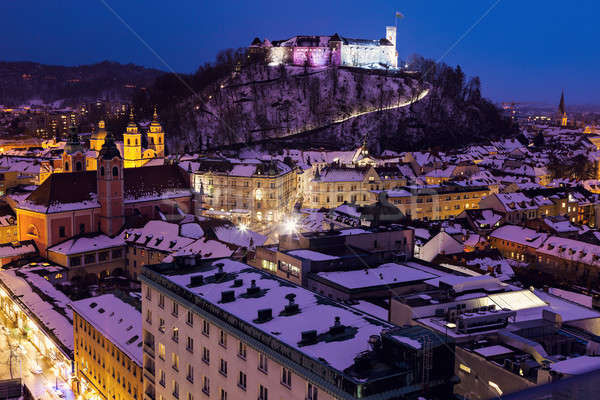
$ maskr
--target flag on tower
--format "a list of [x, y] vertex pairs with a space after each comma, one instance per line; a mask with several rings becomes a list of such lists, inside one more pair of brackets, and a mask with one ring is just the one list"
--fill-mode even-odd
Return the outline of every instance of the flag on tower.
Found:
[[397, 11], [396, 10], [395, 16], [402, 19], [403, 17], [404, 19], [404, 15], [401, 12]]

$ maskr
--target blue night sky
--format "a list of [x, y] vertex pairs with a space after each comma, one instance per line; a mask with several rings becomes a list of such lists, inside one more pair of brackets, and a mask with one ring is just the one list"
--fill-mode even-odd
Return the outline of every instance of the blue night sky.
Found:
[[[77, 65], [109, 60], [134, 63], [166, 70], [165, 65], [133, 35], [105, 5], [109, 5], [177, 72], [192, 72], [202, 63], [213, 60], [219, 49], [247, 46], [254, 37], [280, 39], [297, 34], [339, 34], [350, 37], [379, 38], [385, 36], [384, 25], [393, 23], [394, 11], [399, 10], [407, 17], [399, 22], [398, 49], [401, 60], [415, 53], [437, 60], [497, 0], [419, 1], [350, 0], [340, 1], [280, 1], [264, 0], [230, 1], [183, 0], [177, 1], [141, 0], [43, 0], [19, 1], [3, 0], [1, 8], [3, 16], [0, 26], [0, 58], [7, 61], [27, 60], [51, 64]], [[577, 0], [576, 4], [552, 0], [500, 0], [496, 7], [443, 60], [450, 65], [460, 64], [467, 74], [481, 76], [485, 96], [494, 100], [539, 101], [556, 104], [563, 87], [569, 104], [600, 104], [596, 95], [600, 90], [597, 18], [600, 13], [600, 3], [592, 0]]]

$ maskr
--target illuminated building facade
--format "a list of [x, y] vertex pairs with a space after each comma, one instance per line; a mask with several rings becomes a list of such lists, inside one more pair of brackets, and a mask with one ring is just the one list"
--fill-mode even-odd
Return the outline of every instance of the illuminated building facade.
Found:
[[335, 34], [331, 36], [295, 36], [286, 40], [270, 41], [266, 38], [262, 42], [257, 38], [251, 43], [250, 52], [264, 52], [269, 63], [274, 64], [288, 64], [300, 66], [308, 65], [312, 67], [331, 65], [341, 66], [364, 67], [375, 65], [382, 65], [397, 68], [396, 33], [396, 27], [389, 25], [386, 29], [386, 37], [378, 40], [345, 38]]
[[263, 223], [280, 222], [292, 210], [296, 196], [296, 185], [297, 173], [295, 169], [278, 160], [261, 161], [257, 160], [235, 160], [219, 158], [201, 159], [195, 164], [192, 178], [195, 192], [201, 194], [201, 203], [205, 213], [209, 215], [227, 218], [234, 222]]
[[75, 373], [78, 379], [78, 392], [89, 399], [89, 393], [99, 393], [104, 399], [127, 400], [131, 399], [136, 400], [142, 398], [142, 386], [143, 382], [142, 361], [141, 314], [136, 308], [112, 294], [107, 294], [72, 302], [73, 316], [74, 362]]

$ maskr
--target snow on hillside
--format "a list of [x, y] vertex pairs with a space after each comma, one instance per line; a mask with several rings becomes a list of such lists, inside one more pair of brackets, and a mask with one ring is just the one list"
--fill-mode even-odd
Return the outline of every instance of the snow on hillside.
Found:
[[[277, 67], [253, 66], [236, 73], [231, 77], [216, 84], [201, 95], [201, 100], [196, 98], [180, 105], [184, 127], [187, 132], [186, 141], [194, 147], [216, 146], [292, 136], [304, 132], [336, 125], [348, 125], [357, 117], [367, 116], [377, 111], [399, 109], [419, 101], [428, 94], [429, 87], [401, 74], [346, 68], [314, 68], [306, 70], [302, 67], [284, 66]], [[362, 128], [353, 126], [356, 132], [350, 133], [352, 137], [363, 135]]]

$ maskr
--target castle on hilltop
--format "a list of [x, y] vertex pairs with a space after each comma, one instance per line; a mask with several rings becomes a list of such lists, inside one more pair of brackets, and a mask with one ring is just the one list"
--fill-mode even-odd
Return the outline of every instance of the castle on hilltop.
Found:
[[286, 40], [270, 41], [266, 38], [262, 41], [258, 38], [254, 39], [250, 46], [250, 51], [256, 54], [264, 54], [269, 64], [274, 65], [284, 64], [302, 66], [307, 64], [312, 67], [333, 65], [340, 66], [367, 67], [375, 65], [396, 68], [398, 64], [398, 55], [396, 49], [396, 26], [387, 26], [386, 31], [386, 37], [378, 40], [368, 39], [355, 39], [343, 37], [336, 34], [329, 36], [295, 36]]

